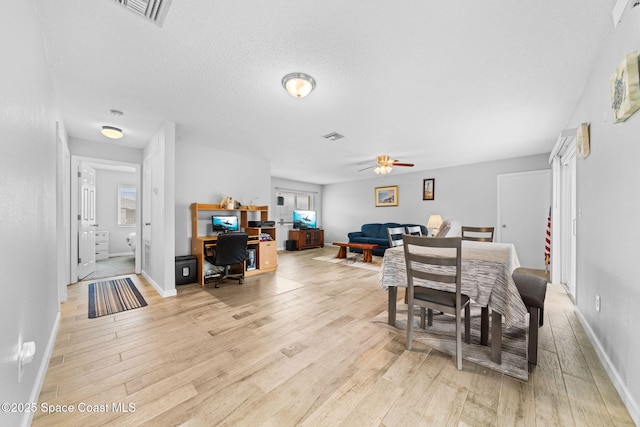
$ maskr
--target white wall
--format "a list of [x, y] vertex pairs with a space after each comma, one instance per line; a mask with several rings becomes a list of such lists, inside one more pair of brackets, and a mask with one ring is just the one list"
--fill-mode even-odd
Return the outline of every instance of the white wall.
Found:
[[[99, 226], [96, 230], [109, 231], [109, 254], [134, 254], [131, 248], [126, 242], [126, 237], [129, 233], [137, 231], [135, 226], [120, 226], [117, 224], [118, 218], [118, 185], [137, 185], [137, 177], [135, 172], [128, 172], [100, 169], [96, 169], [96, 221]], [[141, 218], [138, 211], [137, 220]]]
[[[386, 222], [426, 224], [430, 214], [440, 214], [443, 219], [453, 219], [470, 226], [496, 226], [497, 210], [497, 174], [536, 170], [549, 169], [548, 154], [532, 156], [439, 169], [428, 171], [378, 176], [371, 172], [372, 179], [323, 186], [323, 224], [326, 242], [347, 241], [347, 232], [358, 231], [363, 223]], [[374, 198], [375, 187], [398, 185], [398, 206], [390, 207], [375, 207]], [[435, 178], [435, 193], [433, 202], [422, 200], [423, 179]], [[555, 141], [548, 141], [551, 149]]]
[[[143, 159], [143, 150], [134, 148], [118, 146], [107, 142], [99, 142], [73, 138], [69, 138], [69, 149], [72, 155], [105, 160], [141, 164]], [[96, 138], [101, 137], [97, 132]]]
[[[175, 204], [175, 123], [166, 121], [156, 132], [144, 150], [144, 158], [152, 160], [148, 163], [151, 167], [151, 204], [150, 208], [151, 236], [151, 242], [143, 242], [143, 273], [145, 277], [163, 297], [176, 296], [175, 283], [175, 212], [174, 208]], [[142, 206], [144, 210], [148, 206]]]
[[[640, 352], [640, 334], [637, 330], [640, 320], [640, 284], [637, 266], [640, 249], [640, 229], [637, 224], [640, 217], [640, 198], [638, 194], [640, 147], [640, 111], [621, 124], [612, 124], [611, 101], [609, 87], [609, 78], [625, 55], [640, 49], [640, 6], [627, 12], [612, 34], [600, 58], [594, 67], [587, 88], [566, 128], [576, 127], [583, 122], [590, 123], [591, 155], [585, 159], [577, 161], [577, 205], [578, 209], [577, 228], [577, 312], [620, 392], [636, 424], [640, 425], [640, 370], [637, 363]], [[595, 295], [601, 296], [601, 312], [595, 310]]]
[[[54, 95], [34, 6], [31, 1], [4, 2], [0, 16], [0, 50], [3, 64], [0, 70], [0, 233], [2, 240], [0, 247], [0, 393], [0, 402], [36, 402], [48, 361], [48, 351], [55, 338], [59, 313], [57, 280], [56, 229], [56, 114]], [[36, 354], [32, 363], [25, 366], [24, 376], [19, 384], [17, 357], [20, 342], [36, 341]], [[27, 425], [30, 414], [2, 412], [0, 414], [0, 425]]]
[[190, 207], [192, 203], [207, 203], [218, 204], [225, 195], [240, 201], [244, 205], [250, 205], [253, 199], [256, 205], [268, 205], [270, 214], [276, 202], [271, 199], [270, 163], [266, 160], [246, 155], [240, 155], [185, 142], [180, 142], [176, 147], [175, 163], [176, 167], [175, 220], [175, 254], [178, 256], [191, 254], [191, 230]]

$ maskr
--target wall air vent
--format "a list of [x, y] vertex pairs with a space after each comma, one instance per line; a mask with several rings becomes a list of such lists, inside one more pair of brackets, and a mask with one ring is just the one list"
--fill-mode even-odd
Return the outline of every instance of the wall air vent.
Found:
[[163, 25], [166, 16], [172, 0], [114, 0], [115, 2], [120, 4], [131, 11], [148, 19], [159, 26]]
[[333, 132], [323, 136], [323, 138], [327, 139], [328, 140], [334, 141], [345, 137], [342, 135], [336, 132]]

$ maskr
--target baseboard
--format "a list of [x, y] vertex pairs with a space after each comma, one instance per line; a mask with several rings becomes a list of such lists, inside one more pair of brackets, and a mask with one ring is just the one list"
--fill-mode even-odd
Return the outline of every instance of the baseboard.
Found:
[[618, 372], [613, 364], [585, 318], [576, 306], [574, 309], [575, 314], [583, 327], [595, 351], [608, 374], [614, 386], [618, 392], [629, 413], [635, 424], [640, 426], [640, 407], [631, 394], [622, 380]]
[[[29, 402], [35, 403], [37, 404], [39, 396], [43, 386], [52, 353], [59, 328], [60, 320], [60, 310], [58, 310], [46, 347], [43, 353], [43, 357], [34, 383]], [[30, 426], [32, 423], [34, 412], [25, 412], [21, 425], [25, 427]]]
[[143, 272], [141, 273], [146, 280], [151, 284], [158, 293], [158, 294], [164, 298], [169, 297], [175, 296], [178, 294], [177, 293], [176, 289], [170, 290], [163, 290], [145, 271], [141, 271]]

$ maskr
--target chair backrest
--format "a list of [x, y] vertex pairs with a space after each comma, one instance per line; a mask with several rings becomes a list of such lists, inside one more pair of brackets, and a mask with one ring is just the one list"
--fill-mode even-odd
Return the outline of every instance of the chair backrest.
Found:
[[394, 247], [399, 246], [403, 244], [402, 236], [405, 232], [405, 227], [388, 227], [387, 230], [389, 242], [389, 247]]
[[417, 226], [406, 226], [406, 234], [420, 236], [422, 236], [422, 230], [420, 226], [419, 225]]
[[241, 263], [245, 261], [247, 257], [247, 247], [248, 235], [245, 233], [240, 233], [233, 232], [229, 233], [220, 234], [217, 239], [215, 251], [215, 265], [219, 266], [223, 266]]
[[494, 227], [478, 227], [462, 226], [462, 240], [476, 241], [485, 242], [493, 242], [494, 231]]
[[[409, 290], [413, 295], [414, 278], [447, 284], [455, 284], [456, 304], [460, 308], [461, 302], [461, 264], [462, 254], [460, 237], [444, 238], [413, 236], [405, 235], [403, 240]], [[432, 251], [422, 250], [419, 248], [435, 248], [444, 250]]]

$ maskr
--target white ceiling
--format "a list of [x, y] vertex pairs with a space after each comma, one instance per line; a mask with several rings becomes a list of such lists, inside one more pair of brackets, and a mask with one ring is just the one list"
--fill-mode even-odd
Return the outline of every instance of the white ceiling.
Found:
[[[47, 55], [63, 118], [70, 137], [141, 148], [164, 120], [177, 122], [177, 144], [189, 142], [264, 158], [271, 162], [273, 176], [321, 184], [373, 177], [372, 169], [358, 173], [362, 163], [382, 154], [417, 165], [413, 168], [395, 168], [392, 174], [549, 152], [573, 111], [593, 65], [613, 24], [611, 12], [616, 0], [461, 1], [407, 0], [386, 1], [374, 0], [284, 0], [252, 1], [174, 0], [161, 28], [110, 0], [34, 0], [41, 20]], [[282, 77], [291, 72], [306, 72], [316, 79], [318, 87], [305, 99], [293, 99], [281, 86]], [[121, 127], [127, 136], [116, 142], [99, 135], [102, 124]], [[331, 142], [321, 137], [336, 130], [346, 138]], [[110, 109], [123, 110], [124, 117], [111, 116]]]

